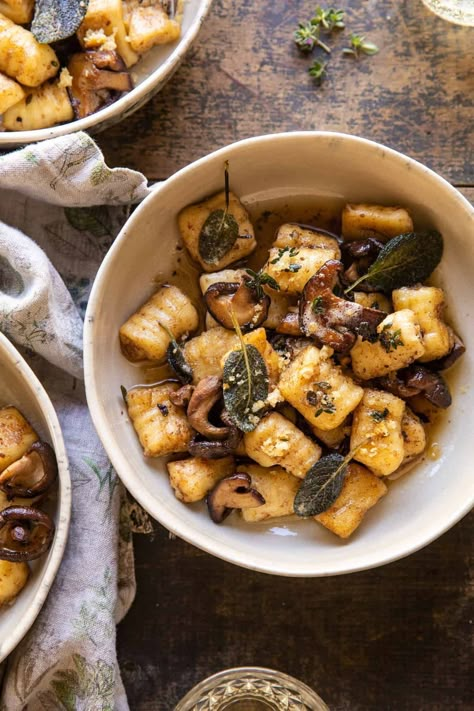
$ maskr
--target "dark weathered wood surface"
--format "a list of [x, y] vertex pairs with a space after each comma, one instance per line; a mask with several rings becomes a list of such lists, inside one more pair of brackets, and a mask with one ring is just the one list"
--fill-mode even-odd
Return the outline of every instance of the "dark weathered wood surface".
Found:
[[[126, 122], [110, 130], [102, 142], [111, 163], [134, 166], [153, 178], [166, 177], [193, 160], [233, 141], [250, 136], [292, 130], [334, 130], [356, 134], [382, 142], [424, 162], [454, 183], [468, 185], [474, 183], [474, 163], [472, 159], [474, 112], [474, 82], [473, 59], [474, 31], [448, 24], [430, 13], [419, 0], [346, 0], [337, 5], [347, 8], [347, 32], [336, 40], [326, 81], [321, 88], [315, 88], [305, 72], [309, 63], [293, 46], [291, 37], [298, 20], [310, 16], [315, 3], [310, 0], [215, 0], [198, 40], [171, 82], [147, 105]], [[349, 30], [365, 34], [381, 48], [375, 58], [363, 58], [358, 63], [341, 55], [339, 50], [346, 44]]]
[[[213, 672], [235, 665], [256, 664], [277, 668], [299, 677], [315, 688], [334, 710], [344, 711], [468, 711], [474, 708], [472, 648], [474, 622], [472, 545], [474, 522], [473, 513], [437, 541], [411, 557], [382, 568], [345, 577], [325, 579], [281, 579], [243, 570], [211, 557], [169, 535], [158, 523], [153, 536], [136, 536], [137, 599], [118, 632], [119, 657], [132, 711], [171, 711], [179, 698], [195, 683]], [[234, 140], [252, 135], [289, 130], [327, 129], [355, 133], [387, 144], [429, 165], [462, 189], [467, 198], [474, 201], [473, 129], [474, 121], [473, 31], [452, 26], [427, 13], [420, 0], [357, 0], [339, 3], [348, 10], [348, 26], [378, 43], [381, 54], [356, 63], [333, 52], [328, 79], [321, 89], [314, 88], [306, 74], [307, 62], [292, 48], [291, 33], [296, 21], [309, 15], [315, 3], [308, 0], [216, 0], [200, 36], [184, 64], [164, 90], [132, 118], [98, 138], [110, 163], [134, 166], [153, 179], [165, 178], [191, 161]], [[345, 46], [341, 35], [335, 46]]]

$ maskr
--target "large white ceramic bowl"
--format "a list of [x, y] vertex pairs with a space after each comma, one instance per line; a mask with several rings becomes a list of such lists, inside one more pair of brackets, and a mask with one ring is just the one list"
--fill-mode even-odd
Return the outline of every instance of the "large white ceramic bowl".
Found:
[[[474, 499], [474, 480], [472, 474], [471, 412], [474, 405], [473, 380], [474, 331], [471, 327], [474, 292], [474, 212], [465, 199], [443, 179], [414, 160], [375, 143], [348, 135], [321, 132], [281, 134], [245, 140], [220, 150], [178, 172], [154, 191], [128, 220], [100, 268], [89, 303], [85, 334], [86, 382], [89, 405], [97, 431], [121, 479], [143, 507], [172, 532], [208, 552], [239, 565], [274, 574], [301, 576], [318, 576], [339, 574], [377, 566], [398, 559], [426, 545], [459, 520], [472, 506]], [[430, 225], [443, 232], [446, 250], [438, 273], [447, 290], [452, 321], [466, 342], [467, 354], [457, 366], [453, 385], [454, 403], [437, 435], [442, 455], [435, 461], [428, 459], [391, 486], [389, 494], [369, 513], [360, 529], [345, 543], [311, 521], [290, 520], [248, 525], [234, 515], [219, 527], [211, 522], [202, 505], [187, 506], [174, 499], [162, 460], [145, 459], [121, 401], [120, 384], [128, 387], [141, 381], [140, 371], [120, 354], [118, 328], [154, 290], [154, 276], [171, 271], [179, 235], [176, 218], [180, 209], [222, 188], [223, 160], [229, 160], [232, 188], [248, 206], [270, 199], [312, 197], [408, 206], [419, 226]]]
[[0, 406], [11, 404], [17, 407], [32, 424], [40, 436], [51, 444], [55, 451], [58, 464], [59, 476], [51, 511], [56, 527], [54, 539], [48, 554], [30, 563], [31, 575], [25, 587], [10, 607], [0, 608], [0, 662], [12, 651], [33, 624], [49, 592], [60, 564], [66, 544], [70, 518], [71, 498], [71, 488], [67, 457], [63, 439], [57, 416], [49, 398], [41, 384], [33, 372], [10, 342], [0, 332]]
[[22, 145], [60, 136], [82, 130], [93, 132], [101, 131], [124, 119], [140, 108], [160, 90], [172, 76], [181, 63], [196, 37], [213, 1], [211, 0], [184, 0], [183, 8], [182, 31], [180, 39], [173, 43], [155, 47], [143, 56], [141, 60], [130, 69], [134, 80], [134, 89], [116, 101], [97, 112], [84, 118], [48, 128], [30, 131], [0, 132], [0, 151]]

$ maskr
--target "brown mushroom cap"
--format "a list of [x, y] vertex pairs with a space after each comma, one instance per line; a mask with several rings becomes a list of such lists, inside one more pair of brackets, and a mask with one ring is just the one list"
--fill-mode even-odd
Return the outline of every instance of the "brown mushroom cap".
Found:
[[121, 61], [113, 52], [82, 52], [71, 55], [67, 68], [72, 78], [72, 84], [69, 90], [73, 107], [77, 118], [83, 118], [95, 112], [111, 100], [111, 92], [125, 92], [133, 89], [130, 74], [126, 71], [109, 71], [115, 67], [123, 68]]
[[445, 409], [451, 405], [452, 400], [448, 385], [442, 376], [438, 373], [418, 364], [414, 364], [399, 372], [405, 383], [409, 388], [418, 389], [418, 393], [422, 394], [429, 402], [437, 407]]
[[53, 539], [55, 527], [53, 521], [45, 512], [30, 507], [12, 506], [0, 511], [0, 559], [12, 562], [23, 562], [38, 558], [48, 550]]
[[267, 317], [270, 304], [270, 297], [263, 293], [260, 299], [255, 289], [249, 287], [250, 279], [244, 275], [242, 282], [217, 282], [209, 286], [204, 295], [206, 306], [213, 318], [230, 331], [234, 328], [232, 317], [232, 311], [242, 330], [248, 330], [259, 327]]
[[260, 493], [251, 487], [251, 479], [248, 474], [242, 472], [223, 479], [217, 484], [209, 494], [207, 498], [207, 505], [210, 516], [214, 523], [221, 523], [230, 513], [234, 509], [254, 508], [265, 504], [265, 499]]
[[230, 419], [225, 409], [221, 414], [221, 419], [227, 427], [228, 431], [228, 435], [224, 440], [216, 441], [202, 440], [199, 436], [195, 436], [188, 445], [188, 450], [191, 455], [206, 459], [217, 459], [225, 457], [235, 452], [242, 437], [242, 433], [233, 423]]
[[[341, 246], [342, 258], [346, 268], [342, 278], [345, 284], [351, 284], [364, 274], [375, 260], [383, 247], [383, 243], [373, 238], [344, 242]], [[359, 288], [363, 291], [373, 291], [374, 289], [362, 282]]]
[[6, 494], [8, 499], [18, 498], [34, 498], [46, 492], [56, 479], [58, 472], [56, 459], [54, 451], [48, 443], [39, 441], [34, 443], [24, 455], [4, 470], [0, 475], [0, 489]]
[[216, 376], [207, 376], [201, 380], [195, 388], [188, 405], [187, 412], [187, 416], [190, 424], [197, 432], [210, 439], [215, 440], [224, 440], [229, 434], [229, 427], [218, 427], [209, 422], [209, 414], [212, 408], [222, 398], [222, 380]]
[[355, 342], [357, 335], [361, 335], [363, 339], [369, 339], [376, 336], [376, 329], [379, 323], [386, 317], [385, 313], [376, 309], [368, 308], [354, 302], [348, 301], [335, 295], [332, 290], [339, 284], [339, 276], [343, 269], [342, 262], [335, 260], [328, 260], [305, 285], [300, 302], [299, 319], [300, 327], [304, 334], [315, 339], [321, 345], [327, 345], [333, 348], [337, 353], [344, 353], [350, 350]]

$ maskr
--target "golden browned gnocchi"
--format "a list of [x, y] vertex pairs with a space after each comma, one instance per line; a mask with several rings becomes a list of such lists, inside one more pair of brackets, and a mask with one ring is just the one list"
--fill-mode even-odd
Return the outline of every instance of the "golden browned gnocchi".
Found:
[[[451, 395], [441, 372], [462, 353], [462, 344], [444, 319], [444, 290], [423, 284], [441, 259], [442, 237], [436, 232], [413, 233], [413, 221], [407, 209], [366, 204], [346, 205], [342, 212], [342, 238], [312, 225], [282, 222], [268, 245], [257, 245], [249, 212], [230, 188], [226, 166], [224, 191], [183, 209], [177, 218], [181, 236], [196, 269], [196, 290], [203, 298], [195, 304], [175, 286], [188, 318], [165, 322], [148, 301], [121, 329], [122, 350], [132, 360], [156, 346], [156, 356], [167, 354], [168, 379], [149, 385], [129, 388], [126, 398], [129, 413], [146, 456], [188, 454], [167, 462], [170, 484], [177, 498], [188, 504], [206, 499], [210, 519], [219, 524], [234, 510], [248, 523], [284, 516], [304, 517], [317, 522], [343, 539], [351, 536], [369, 510], [385, 496], [393, 482], [426, 450], [426, 418], [419, 400], [438, 410], [450, 406]], [[168, 326], [164, 334], [155, 330], [157, 320]], [[188, 333], [197, 328], [197, 315], [202, 329], [191, 338]], [[404, 254], [410, 254], [409, 269], [402, 264]]]

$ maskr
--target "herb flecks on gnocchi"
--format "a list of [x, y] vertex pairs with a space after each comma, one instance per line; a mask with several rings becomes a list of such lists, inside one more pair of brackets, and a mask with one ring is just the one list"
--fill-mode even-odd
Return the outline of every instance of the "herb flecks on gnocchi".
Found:
[[426, 448], [426, 405], [437, 410], [450, 406], [451, 394], [439, 370], [450, 366], [464, 352], [461, 341], [444, 319], [445, 294], [441, 288], [423, 284], [442, 258], [442, 239], [438, 232], [415, 233], [410, 213], [402, 207], [347, 204], [342, 213], [342, 238], [316, 227], [289, 222], [280, 225], [265, 255], [260, 244], [257, 256], [248, 261], [257, 246], [249, 214], [237, 196], [230, 191], [227, 165], [224, 191], [182, 210], [177, 219], [184, 244], [197, 266], [201, 303], [194, 303], [176, 286], [161, 290], [120, 328], [122, 351], [130, 360], [166, 358], [173, 365], [169, 343], [180, 352], [181, 367], [173, 368], [179, 380], [129, 388], [126, 398], [128, 413], [147, 456], [188, 454], [167, 463], [170, 483], [177, 498], [188, 504], [207, 498], [209, 514], [219, 524], [236, 508], [248, 524], [290, 514], [309, 517], [344, 539], [357, 529], [367, 512], [389, 491], [389, 485], [422, 456]]

